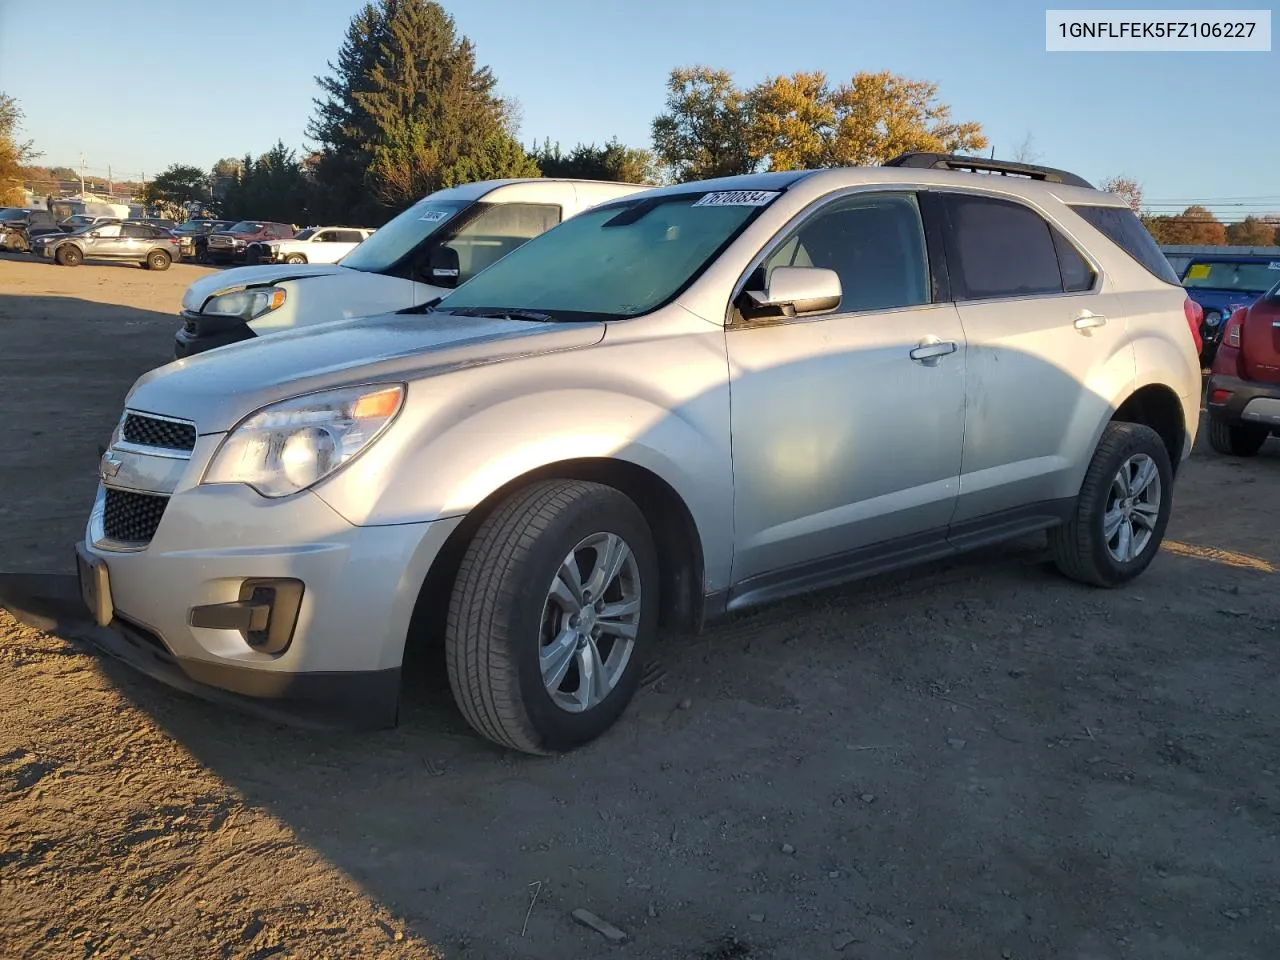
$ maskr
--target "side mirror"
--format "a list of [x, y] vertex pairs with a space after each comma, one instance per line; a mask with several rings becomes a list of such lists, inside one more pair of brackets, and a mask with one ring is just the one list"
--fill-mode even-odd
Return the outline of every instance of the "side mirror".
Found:
[[430, 254], [427, 272], [427, 279], [429, 283], [441, 287], [452, 288], [458, 285], [460, 273], [460, 263], [458, 251], [452, 247], [441, 245], [434, 248]]
[[97, 238], [101, 236], [100, 231], [96, 230], [92, 230], [94, 231], [90, 231], [89, 236], [93, 238]]
[[838, 308], [842, 298], [842, 288], [839, 276], [834, 270], [814, 267], [776, 267], [772, 271], [764, 291], [745, 291], [747, 304], [751, 313], [780, 315], [784, 317], [796, 317], [831, 312]]

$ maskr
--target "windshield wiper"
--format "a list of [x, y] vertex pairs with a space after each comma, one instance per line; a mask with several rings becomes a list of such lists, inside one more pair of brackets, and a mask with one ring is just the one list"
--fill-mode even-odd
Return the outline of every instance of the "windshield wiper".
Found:
[[428, 313], [433, 311], [434, 307], [440, 303], [443, 297], [436, 297], [421, 303], [395, 312], [402, 314]]
[[553, 319], [552, 315], [535, 311], [516, 308], [492, 307], [476, 308], [460, 308], [448, 310], [452, 315], [481, 318], [489, 318], [515, 320], [524, 320], [536, 322], [548, 322]]

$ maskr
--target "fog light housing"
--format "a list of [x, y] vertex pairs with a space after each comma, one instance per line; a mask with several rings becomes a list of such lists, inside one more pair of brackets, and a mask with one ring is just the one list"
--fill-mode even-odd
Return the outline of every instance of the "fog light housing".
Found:
[[300, 610], [304, 587], [299, 579], [254, 578], [242, 581], [237, 601], [193, 607], [188, 615], [191, 627], [238, 631], [247, 644], [256, 651], [273, 655], [283, 653], [290, 645]]

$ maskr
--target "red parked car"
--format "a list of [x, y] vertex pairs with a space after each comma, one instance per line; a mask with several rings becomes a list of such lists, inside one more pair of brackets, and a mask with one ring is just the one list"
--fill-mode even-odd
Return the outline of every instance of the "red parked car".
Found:
[[248, 246], [256, 242], [294, 238], [296, 231], [292, 225], [274, 222], [260, 221], [240, 221], [229, 227], [209, 234], [206, 243], [206, 252], [208, 259], [217, 264], [245, 261]]
[[1237, 308], [1226, 322], [1208, 385], [1209, 442], [1218, 453], [1244, 457], [1256, 455], [1271, 434], [1280, 435], [1280, 286], [1279, 282], [1249, 306]]

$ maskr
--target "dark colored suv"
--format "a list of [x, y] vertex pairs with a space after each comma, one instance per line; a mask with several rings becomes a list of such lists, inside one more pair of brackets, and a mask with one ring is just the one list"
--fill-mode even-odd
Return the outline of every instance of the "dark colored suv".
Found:
[[1225, 324], [1207, 388], [1208, 434], [1211, 447], [1219, 453], [1243, 457], [1256, 455], [1271, 434], [1280, 435], [1280, 282], [1248, 306], [1237, 308]]
[[207, 260], [207, 239], [212, 233], [226, 230], [233, 225], [233, 221], [204, 219], [191, 219], [173, 228], [172, 233], [179, 239], [182, 258], [193, 258], [201, 262]]
[[294, 237], [296, 231], [291, 225], [273, 222], [245, 220], [237, 222], [225, 230], [212, 233], [207, 238], [207, 258], [215, 263], [244, 262], [246, 258], [246, 252], [249, 245], [261, 241], [287, 239]]

